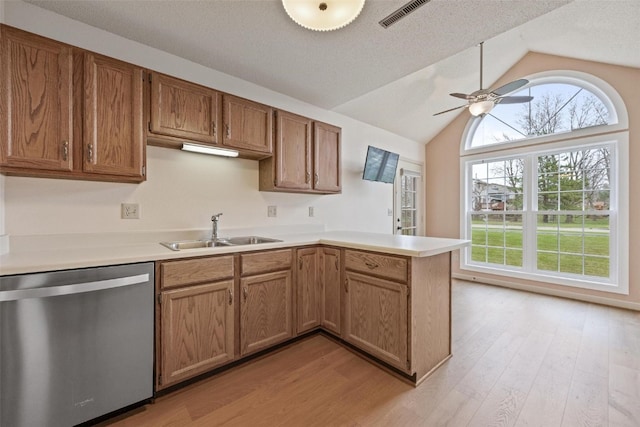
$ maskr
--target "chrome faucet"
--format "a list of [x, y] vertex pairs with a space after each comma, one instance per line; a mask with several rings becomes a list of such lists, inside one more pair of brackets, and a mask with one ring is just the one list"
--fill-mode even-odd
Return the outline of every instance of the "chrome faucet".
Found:
[[212, 240], [217, 242], [218, 238], [218, 222], [222, 213], [216, 213], [218, 214], [214, 214], [211, 218], [212, 224]]

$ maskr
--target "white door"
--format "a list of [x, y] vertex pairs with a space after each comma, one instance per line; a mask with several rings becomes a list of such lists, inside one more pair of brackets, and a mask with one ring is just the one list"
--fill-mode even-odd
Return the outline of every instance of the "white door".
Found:
[[422, 165], [403, 160], [399, 160], [394, 186], [394, 233], [405, 235], [423, 235], [423, 225], [424, 221], [423, 217], [422, 194]]

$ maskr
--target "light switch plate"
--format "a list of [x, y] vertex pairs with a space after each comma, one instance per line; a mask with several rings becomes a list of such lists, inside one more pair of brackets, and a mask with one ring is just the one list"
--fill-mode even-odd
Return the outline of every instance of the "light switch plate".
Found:
[[268, 206], [268, 217], [276, 217], [277, 215], [277, 206], [270, 205], [272, 206]]

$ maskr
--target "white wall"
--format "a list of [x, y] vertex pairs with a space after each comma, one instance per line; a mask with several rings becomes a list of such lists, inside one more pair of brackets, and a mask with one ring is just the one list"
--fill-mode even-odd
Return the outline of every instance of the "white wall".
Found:
[[[361, 180], [362, 169], [368, 144], [400, 153], [402, 158], [423, 162], [425, 146], [331, 111], [321, 109], [233, 77], [21, 2], [6, 3], [4, 18], [7, 24], [152, 69], [342, 127], [343, 131], [342, 162], [342, 194], [325, 196], [258, 192], [258, 161], [219, 158], [154, 147], [148, 148], [148, 180], [140, 185], [11, 177], [5, 177], [4, 205], [5, 231], [11, 235], [71, 233], [108, 231], [156, 230], [209, 227], [211, 213], [223, 211], [222, 228], [296, 224], [325, 224], [328, 229], [346, 229], [382, 232], [392, 231], [392, 217], [387, 216], [387, 209], [392, 208], [392, 185]], [[120, 220], [120, 206], [122, 202], [140, 202], [142, 218], [138, 220]], [[277, 218], [267, 218], [267, 205], [276, 205], [279, 209]], [[315, 208], [315, 218], [308, 218], [308, 206]]]

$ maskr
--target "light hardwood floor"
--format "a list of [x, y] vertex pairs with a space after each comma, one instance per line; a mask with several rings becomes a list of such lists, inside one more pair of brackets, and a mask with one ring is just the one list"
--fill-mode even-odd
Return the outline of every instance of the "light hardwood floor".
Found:
[[350, 426], [611, 426], [640, 426], [640, 313], [490, 286], [458, 281], [453, 286], [453, 357], [417, 388], [406, 384], [323, 336], [316, 335], [262, 358], [176, 392], [106, 425], [115, 426]]

